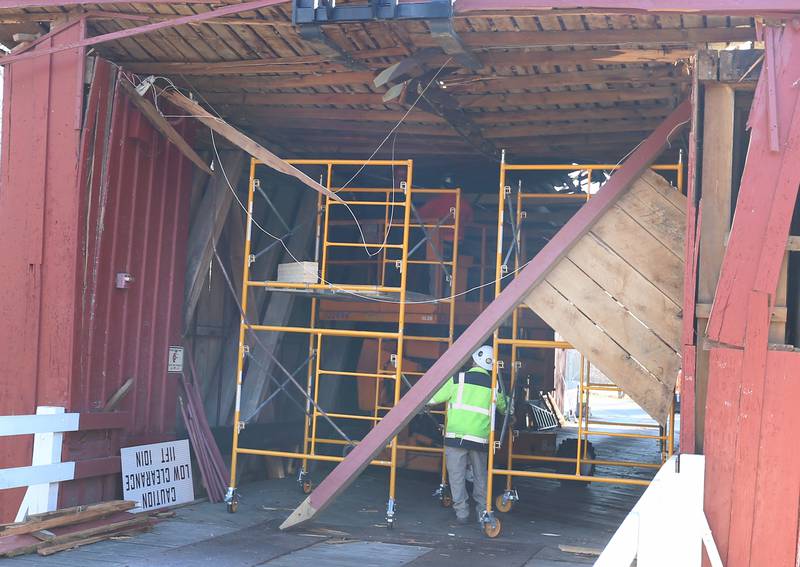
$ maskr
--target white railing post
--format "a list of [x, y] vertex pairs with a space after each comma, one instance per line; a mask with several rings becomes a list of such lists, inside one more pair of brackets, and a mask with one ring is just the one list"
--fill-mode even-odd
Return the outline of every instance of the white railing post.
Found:
[[[34, 514], [56, 510], [58, 504], [59, 482], [32, 485], [28, 487], [24, 498], [21, 504], [15, 520], [16, 522], [24, 521], [28, 514]], [[32, 458], [32, 466], [61, 463], [63, 432], [44, 432], [34, 434], [34, 440]], [[36, 415], [49, 415], [62, 414], [66, 411], [64, 407], [37, 406]]]

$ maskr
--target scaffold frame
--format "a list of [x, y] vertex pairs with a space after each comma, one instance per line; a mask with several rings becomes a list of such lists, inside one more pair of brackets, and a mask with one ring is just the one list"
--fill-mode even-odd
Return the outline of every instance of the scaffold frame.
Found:
[[[620, 388], [612, 384], [595, 384], [590, 380], [591, 362], [581, 354], [578, 389], [578, 425], [575, 457], [559, 457], [555, 455], [523, 455], [514, 453], [514, 434], [510, 430], [505, 437], [506, 453], [505, 468], [497, 468], [494, 456], [502, 441], [497, 439], [496, 424], [496, 399], [500, 369], [504, 367], [500, 351], [502, 347], [511, 347], [509, 391], [513, 392], [517, 381], [519, 349], [573, 349], [568, 342], [556, 340], [532, 340], [519, 338], [520, 311], [530, 309], [524, 303], [514, 309], [511, 316], [511, 338], [503, 337], [500, 326], [492, 335], [493, 356], [491, 425], [490, 429], [486, 510], [483, 516], [484, 533], [490, 537], [498, 537], [502, 525], [494, 516], [494, 508], [507, 513], [519, 498], [512, 479], [521, 477], [550, 479], [588, 483], [597, 482], [647, 486], [649, 481], [643, 479], [586, 474], [596, 465], [611, 467], [651, 469], [656, 470], [674, 453], [675, 405], [673, 400], [666, 430], [657, 424], [636, 424], [638, 429], [658, 428], [658, 435], [639, 433], [617, 433], [593, 429], [592, 426], [613, 427], [632, 427], [627, 423], [591, 420], [589, 411], [591, 392], [602, 390], [620, 392]], [[494, 291], [496, 297], [501, 293], [505, 277], [520, 270], [524, 244], [521, 234], [525, 214], [522, 204], [527, 200], [542, 202], [586, 202], [592, 197], [593, 171], [614, 171], [620, 166], [607, 164], [507, 164], [504, 151], [501, 161], [498, 198], [497, 247]], [[558, 171], [586, 173], [585, 193], [554, 194], [550, 193], [524, 193], [520, 187], [516, 194], [516, 199], [511, 199], [512, 189], [507, 183], [507, 174], [512, 171]], [[590, 458], [587, 451], [589, 437], [602, 435], [656, 440], [659, 444], [660, 463], [651, 463]], [[532, 463], [575, 463], [575, 474], [515, 469], [514, 461]], [[674, 171], [676, 188], [683, 193], [683, 164], [681, 158], [678, 163], [651, 166], [652, 171]], [[493, 492], [493, 479], [497, 474], [506, 478], [505, 490], [495, 498]], [[507, 222], [511, 225], [510, 243], [507, 251], [505, 230]], [[507, 263], [514, 251], [514, 269], [512, 273]]]
[[[315, 259], [319, 270], [317, 283], [301, 283], [270, 281], [251, 281], [253, 206], [257, 185], [256, 168], [260, 163], [253, 158], [250, 166], [242, 289], [242, 310], [246, 314], [248, 291], [252, 288], [267, 291], [332, 291], [357, 295], [369, 293], [393, 294], [397, 308], [396, 329], [389, 331], [372, 331], [328, 328], [321, 326], [318, 317], [320, 299], [312, 293], [308, 327], [251, 323], [241, 318], [238, 355], [231, 469], [231, 482], [226, 499], [230, 512], [239, 507], [236, 492], [237, 456], [242, 454], [295, 459], [301, 462], [297, 483], [305, 494], [313, 490], [308, 468], [311, 461], [340, 462], [346, 457], [319, 453], [319, 447], [325, 445], [355, 446], [358, 442], [343, 435], [342, 440], [319, 436], [318, 419], [368, 421], [373, 428], [400, 398], [403, 384], [423, 373], [403, 370], [404, 346], [417, 341], [439, 342], [451, 345], [454, 337], [456, 288], [461, 192], [456, 188], [439, 189], [413, 188], [413, 160], [289, 160], [294, 166], [318, 166], [324, 168], [325, 185], [336, 197], [317, 195]], [[302, 451], [289, 451], [247, 448], [239, 446], [239, 436], [245, 425], [240, 416], [244, 361], [249, 351], [246, 335], [254, 332], [307, 333], [309, 354], [307, 360]], [[445, 273], [450, 293], [441, 300], [449, 306], [447, 336], [408, 335], [405, 328], [409, 266], [440, 266]], [[376, 380], [375, 403], [370, 415], [328, 412], [319, 407], [320, 376], [347, 378], [368, 378]], [[384, 208], [382, 231], [384, 243], [364, 242], [352, 242], [331, 240], [331, 208], [336, 206]], [[374, 373], [323, 368], [321, 355], [326, 337], [343, 337], [375, 340], [378, 344], [377, 366]], [[331, 248], [355, 248], [380, 249], [376, 261], [379, 267], [378, 284], [341, 284], [328, 281]], [[398, 458], [398, 451], [433, 453], [441, 455], [441, 495], [446, 495], [446, 467], [443, 448], [400, 444], [396, 435], [387, 446], [388, 456], [372, 460], [371, 465], [389, 468], [389, 491], [386, 512], [387, 526], [392, 527], [395, 519]], [[405, 168], [404, 180], [396, 187], [350, 187], [349, 182], [342, 187], [334, 186], [334, 169], [338, 166]], [[435, 224], [430, 224], [420, 218], [412, 201], [413, 195], [437, 195], [452, 194], [454, 203], [448, 215]], [[453, 245], [450, 260], [436, 252], [436, 261], [411, 259], [414, 250], [431, 239], [429, 230], [452, 232]], [[387, 370], [381, 366], [381, 353], [386, 340], [397, 346], [391, 357], [393, 369]], [[382, 383], [390, 381], [393, 399], [391, 404], [382, 404], [380, 397]], [[409, 246], [412, 229], [421, 229], [426, 236], [413, 249]], [[388, 285], [386, 275], [392, 265], [400, 272], [399, 285]], [[402, 230], [398, 243], [390, 242], [389, 233]], [[402, 219], [395, 218], [394, 207], [403, 208]], [[396, 200], [396, 192], [402, 192], [402, 199]], [[339, 199], [344, 194], [348, 200]]]

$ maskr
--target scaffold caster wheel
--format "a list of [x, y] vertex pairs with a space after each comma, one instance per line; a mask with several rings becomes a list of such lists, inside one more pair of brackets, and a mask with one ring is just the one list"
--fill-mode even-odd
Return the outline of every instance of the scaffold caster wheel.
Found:
[[452, 502], [452, 498], [449, 494], [445, 494], [441, 496], [440, 501], [440, 505], [445, 508], [449, 508], [452, 507], [453, 501]]
[[303, 481], [300, 486], [303, 493], [303, 494], [307, 495], [311, 493], [313, 490], [313, 486], [311, 482], [309, 481]]
[[490, 538], [497, 538], [500, 534], [502, 529], [502, 525], [500, 519], [494, 518], [493, 522], [491, 521], [485, 522], [483, 525], [483, 531], [486, 536]]
[[501, 494], [495, 498], [495, 507], [498, 511], [503, 513], [507, 513], [511, 511], [513, 507], [513, 501]]
[[228, 513], [236, 513], [238, 510], [238, 498], [234, 498], [227, 503], [227, 509]]
[[387, 528], [387, 529], [392, 530], [394, 529], [394, 518], [386, 518]]

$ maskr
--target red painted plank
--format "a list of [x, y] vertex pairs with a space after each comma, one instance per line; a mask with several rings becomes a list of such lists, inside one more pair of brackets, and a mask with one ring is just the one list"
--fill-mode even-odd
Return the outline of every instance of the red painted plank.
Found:
[[95, 430], [118, 429], [123, 428], [129, 421], [131, 417], [128, 412], [100, 412], [96, 413], [84, 413], [80, 414], [79, 423], [79, 431]]
[[800, 494], [800, 451], [797, 451], [797, 433], [800, 429], [800, 412], [796, 406], [800, 396], [800, 380], [797, 375], [800, 364], [800, 353], [777, 351], [768, 353], [767, 370], [758, 454], [758, 470], [755, 509], [752, 519], [752, 541], [757, 543], [751, 547], [749, 565], [753, 567], [764, 566], [797, 565], [798, 521]]
[[[84, 56], [83, 50], [69, 50], [53, 56], [10, 65], [5, 68], [4, 85], [0, 195], [0, 272], [0, 317], [3, 321], [0, 331], [0, 415], [33, 414], [37, 405], [68, 406], [75, 354], [74, 331], [76, 324], [77, 289], [74, 266], [80, 247], [78, 225], [80, 214], [76, 160], [81, 145], [75, 122], [75, 103], [83, 91], [77, 89], [79, 69]], [[30, 465], [32, 437], [5, 440], [0, 447], [0, 463], [7, 467]], [[22, 490], [0, 491], [0, 522], [12, 519], [22, 497]], [[82, 38], [79, 25], [52, 35], [36, 49], [72, 43]]]
[[770, 319], [770, 310], [767, 293], [751, 292], [747, 308], [748, 314], [747, 332], [742, 369], [737, 439], [734, 454], [735, 463], [732, 493], [730, 536], [727, 567], [748, 567], [752, 538], [753, 517], [756, 497], [756, 479], [760, 466], [758, 457], [767, 362], [767, 350]]
[[695, 387], [696, 357], [696, 347], [692, 345], [684, 345], [682, 351], [682, 362], [683, 360], [680, 405], [680, 420], [679, 445], [680, 453], [694, 453], [696, 449], [695, 434], [695, 408], [696, 404]]
[[775, 51], [777, 82], [778, 123], [787, 126], [780, 129], [781, 152], [771, 152], [769, 146], [768, 106], [762, 99], [769, 94], [765, 85], [767, 74], [762, 74], [751, 114], [752, 135], [731, 232], [707, 329], [709, 340], [743, 347], [747, 315], [743, 306], [747, 305], [749, 291], [755, 288], [774, 296], [796, 194], [800, 179], [800, 160], [796, 154], [800, 138], [800, 100], [796, 84], [797, 78], [800, 74], [800, 31], [788, 25], [781, 33], [775, 32], [771, 37], [779, 37]]
[[743, 351], [728, 349], [712, 349], [710, 353], [709, 368], [709, 381], [706, 405], [706, 420], [704, 434], [704, 453], [706, 457], [704, 507], [707, 518], [724, 564], [726, 563], [728, 548], [732, 491], [735, 465], [734, 451], [736, 444]]
[[600, 9], [653, 12], [694, 12], [699, 13], [746, 14], [757, 15], [772, 12], [779, 12], [796, 15], [800, 10], [795, 0], [629, 0], [460, 0], [455, 4], [456, 12], [515, 10], [523, 10], [557, 8], [567, 8]]
[[4, 65], [8, 63], [54, 53], [70, 49], [83, 48], [107, 42], [114, 41], [180, 25], [199, 23], [210, 19], [238, 14], [244, 12], [254, 11], [285, 2], [287, 0], [254, 0], [238, 4], [230, 5], [205, 12], [152, 23], [105, 34], [85, 39], [73, 43], [45, 48], [18, 54], [9, 55], [0, 59], [0, 64]]
[[546, 245], [493, 302], [486, 308], [445, 353], [403, 397], [400, 401], [323, 481], [280, 527], [285, 528], [308, 521], [332, 502], [384, 448], [389, 440], [394, 436], [416, 415], [437, 389], [467, 361], [474, 349], [485, 341], [566, 253], [577, 240], [589, 231], [591, 227], [622, 195], [663, 150], [668, 142], [691, 118], [691, 104], [686, 100], [644, 141], [630, 155], [592, 200], [588, 201]]
[[[97, 0], [0, 0], [0, 9], [21, 9], [39, 7], [56, 7], [75, 6], [91, 4], [97, 4]], [[200, 3], [209, 4], [208, 0], [148, 0], [147, 4], [177, 4], [175, 5]], [[103, 0], [101, 4], [129, 4], [131, 0]]]

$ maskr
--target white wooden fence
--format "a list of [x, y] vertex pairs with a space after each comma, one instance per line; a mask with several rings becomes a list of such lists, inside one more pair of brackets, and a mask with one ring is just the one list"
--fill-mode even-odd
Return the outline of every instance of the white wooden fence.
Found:
[[31, 466], [0, 469], [0, 489], [28, 487], [15, 521], [23, 521], [27, 515], [55, 510], [58, 506], [59, 482], [111, 473], [119, 470], [119, 457], [113, 457], [79, 462], [61, 462], [63, 434], [67, 432], [121, 428], [125, 422], [128, 413], [65, 413], [64, 407], [38, 406], [36, 415], [0, 416], [0, 437], [34, 435]]

